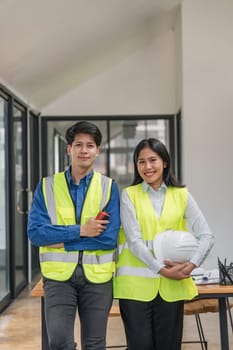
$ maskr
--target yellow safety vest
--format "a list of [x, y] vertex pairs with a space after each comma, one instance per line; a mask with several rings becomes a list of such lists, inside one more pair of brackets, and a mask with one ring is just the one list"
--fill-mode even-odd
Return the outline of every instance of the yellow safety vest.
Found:
[[[125, 235], [121, 228], [118, 240], [118, 256], [115, 276], [114, 279], [114, 298], [130, 299], [144, 301], [149, 301], [154, 299], [158, 292], [163, 299], [170, 302], [181, 300], [188, 300], [192, 299], [198, 294], [196, 286], [191, 278], [180, 280], [175, 280], [167, 278], [155, 273], [129, 250]], [[162, 213], [160, 219], [158, 219], [155, 212], [149, 197], [149, 194], [142, 189], [142, 184], [129, 187], [126, 190], [135, 208], [136, 216], [140, 226], [144, 243], [152, 252], [153, 240], [156, 234], [169, 229], [178, 230], [186, 230], [184, 215], [187, 202], [187, 197], [188, 193], [187, 188], [168, 187], [166, 191], [165, 199]]]
[[[40, 247], [40, 262], [42, 275], [50, 279], [60, 281], [64, 281], [69, 279], [73, 273], [78, 263], [79, 255], [83, 253], [82, 262], [85, 274], [88, 280], [95, 283], [104, 283], [112, 278], [115, 268], [115, 250], [107, 250], [85, 251], [81, 253], [78, 251], [67, 251], [63, 248], [51, 248], [48, 246]], [[42, 188], [45, 202], [52, 225], [76, 225], [76, 218], [75, 209], [66, 180], [65, 173], [61, 172], [42, 179]], [[112, 179], [109, 178], [95, 171], [89, 185], [84, 202], [81, 215], [81, 224], [85, 224], [91, 217], [95, 217], [103, 208], [109, 200], [111, 191]]]

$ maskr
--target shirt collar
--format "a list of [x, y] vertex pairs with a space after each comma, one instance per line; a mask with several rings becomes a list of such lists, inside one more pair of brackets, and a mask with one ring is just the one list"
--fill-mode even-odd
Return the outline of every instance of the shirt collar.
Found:
[[[143, 181], [142, 183], [142, 187], [145, 192], [148, 192], [152, 190], [154, 191], [153, 189], [147, 182]], [[163, 182], [156, 192], [160, 192], [165, 191], [167, 187], [165, 183]]]
[[[90, 173], [88, 173], [85, 177], [80, 180], [80, 182], [85, 182], [83, 183], [87, 186], [89, 183], [94, 173], [93, 169], [92, 171], [91, 169]], [[65, 171], [67, 180], [69, 184], [70, 185], [74, 185], [74, 184], [71, 174], [71, 166], [69, 166], [69, 168]]]

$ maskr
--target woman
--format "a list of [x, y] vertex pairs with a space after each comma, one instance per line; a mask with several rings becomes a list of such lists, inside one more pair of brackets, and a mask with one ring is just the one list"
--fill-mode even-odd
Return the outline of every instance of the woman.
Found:
[[[118, 298], [126, 335], [128, 350], [181, 350], [183, 324], [183, 306], [184, 300], [192, 300], [197, 294], [197, 289], [190, 275], [193, 269], [201, 264], [207, 256], [214, 243], [214, 238], [202, 213], [187, 188], [179, 184], [171, 171], [170, 156], [164, 144], [153, 138], [141, 140], [136, 147], [134, 154], [134, 179], [132, 185], [122, 192], [121, 212], [122, 228], [119, 238], [117, 270], [114, 280], [114, 298]], [[185, 231], [190, 230], [199, 242], [197, 250], [189, 261], [182, 263], [176, 263], [172, 261], [158, 261], [153, 253], [152, 244], [155, 235], [168, 229]]]

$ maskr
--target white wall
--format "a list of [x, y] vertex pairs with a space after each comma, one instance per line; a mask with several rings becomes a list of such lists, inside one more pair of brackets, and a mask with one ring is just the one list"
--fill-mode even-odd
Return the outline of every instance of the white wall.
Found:
[[233, 2], [229, 0], [184, 0], [182, 8], [183, 86], [183, 165], [184, 181], [188, 186], [203, 210], [212, 230], [216, 236], [216, 243], [213, 251], [207, 263], [212, 265], [217, 263], [217, 256], [233, 261], [233, 228], [232, 224], [233, 210], [233, 188], [232, 184], [233, 176], [233, 139], [232, 135], [233, 127], [233, 72], [232, 68], [233, 60]]
[[[148, 39], [148, 35], [152, 35], [145, 30], [145, 45], [134, 52], [123, 58], [118, 62], [110, 66], [106, 65], [107, 69], [85, 81], [77, 88], [63, 97], [55, 101], [42, 110], [42, 115], [102, 115], [125, 114], [167, 114], [174, 113], [176, 102], [175, 83], [176, 85], [176, 73], [174, 57], [175, 55], [175, 49], [174, 30], [161, 29], [158, 36], [155, 32], [154, 37]], [[105, 59], [103, 54], [103, 60]]]
[[174, 112], [178, 112], [181, 107], [182, 103], [182, 45], [181, 38], [182, 40], [181, 25], [181, 9], [179, 9], [176, 15], [176, 19], [174, 23], [174, 29], [175, 49], [175, 55], [174, 57], [176, 74], [175, 93], [176, 103], [176, 107]]
[[51, 104], [41, 112], [45, 115], [82, 115], [145, 114], [157, 114], [176, 113], [181, 101], [183, 118], [183, 179], [203, 211], [212, 230], [216, 236], [216, 244], [204, 266], [211, 268], [217, 266], [217, 256], [233, 261], [233, 233], [231, 220], [233, 205], [233, 188], [231, 184], [233, 177], [233, 159], [232, 155], [233, 145], [232, 131], [233, 127], [233, 75], [232, 71], [233, 53], [232, 45], [233, 21], [233, 2], [229, 0], [183, 0], [181, 18], [179, 12], [175, 25], [172, 30], [163, 31], [157, 35], [145, 46], [125, 57], [119, 62], [81, 84], [77, 89]]

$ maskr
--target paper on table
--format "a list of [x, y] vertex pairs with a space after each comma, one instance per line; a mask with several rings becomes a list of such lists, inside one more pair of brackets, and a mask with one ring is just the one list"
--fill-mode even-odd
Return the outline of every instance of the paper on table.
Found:
[[197, 268], [192, 271], [191, 275], [196, 284], [210, 284], [219, 283], [219, 269], [205, 270], [201, 268]]

